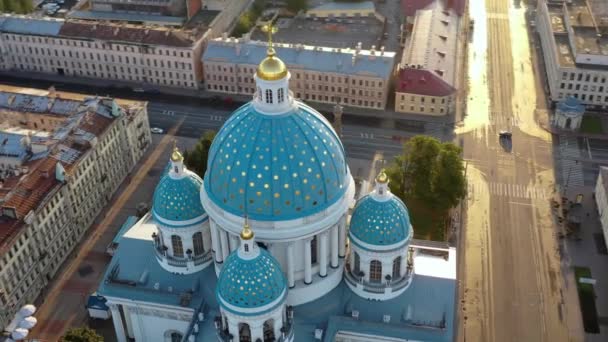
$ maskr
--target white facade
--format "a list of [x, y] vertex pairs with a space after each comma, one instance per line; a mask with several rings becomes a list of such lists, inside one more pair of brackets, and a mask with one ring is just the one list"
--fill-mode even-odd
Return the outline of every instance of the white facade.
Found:
[[547, 82], [551, 100], [556, 102], [571, 96], [577, 98], [588, 108], [606, 108], [608, 104], [608, 71], [605, 67], [608, 62], [608, 55], [602, 54], [608, 47], [608, 38], [604, 35], [596, 36], [596, 30], [603, 31], [608, 24], [598, 19], [593, 19], [594, 15], [586, 4], [586, 0], [565, 1], [561, 4], [555, 3], [548, 4], [546, 0], [540, 0], [537, 7], [536, 27], [538, 32], [543, 53]]
[[[18, 227], [14, 235], [0, 242], [4, 251], [0, 257], [0, 298], [0, 327], [3, 327], [18, 308], [25, 303], [34, 301], [57, 272], [65, 259], [80, 240], [98, 214], [109, 201], [112, 195], [149, 146], [151, 139], [145, 103], [131, 102], [122, 108], [126, 114], [116, 118], [92, 140], [90, 148], [81, 153], [78, 159], [63, 166], [55, 166], [47, 171], [42, 171], [46, 166], [61, 165], [50, 155], [39, 167], [29, 170], [19, 185], [2, 194], [4, 200], [2, 204], [3, 215], [0, 219], [0, 229], [4, 229], [12, 222]], [[45, 183], [52, 182], [57, 178], [65, 180], [50, 188], [43, 198], [32, 195], [28, 196], [39, 205], [25, 208], [20, 194], [29, 182]], [[104, 99], [100, 105], [110, 105], [114, 100]], [[14, 111], [14, 115], [21, 115], [19, 111]]]
[[[6, 16], [2, 17], [24, 26], [21, 30], [4, 30], [0, 24], [0, 70], [37, 72], [56, 75], [121, 81], [153, 86], [197, 89], [202, 79], [202, 69], [200, 58], [204, 43], [209, 33], [175, 32], [166, 29], [84, 22], [65, 22], [54, 19], [35, 19], [45, 25], [56, 26], [47, 32], [32, 33], [27, 29], [27, 25], [37, 25], [33, 19]], [[150, 41], [134, 41], [131, 35], [148, 36]]]
[[608, 184], [608, 168], [603, 166], [600, 169], [600, 170], [596, 184], [595, 191], [595, 199], [598, 210], [600, 220], [605, 241], [608, 247]]
[[[301, 100], [332, 104], [339, 103], [346, 106], [384, 110], [386, 106], [394, 61], [395, 53], [386, 51], [382, 48], [378, 51], [373, 46], [371, 50], [363, 50], [360, 46], [354, 49], [343, 49], [287, 44], [274, 44], [278, 52], [283, 58], [291, 74], [290, 88], [294, 97]], [[256, 81], [252, 78], [259, 62], [257, 55], [251, 51], [263, 52], [266, 48], [265, 43], [229, 38], [220, 38], [210, 41], [203, 56], [206, 91], [229, 94], [252, 95], [256, 92]], [[314, 54], [320, 54], [333, 58], [314, 59]], [[350, 69], [356, 69], [361, 65], [359, 73], [351, 72]], [[319, 65], [314, 65], [314, 61], [324, 64], [322, 69]], [[309, 64], [298, 64], [305, 59]], [[341, 61], [346, 56], [345, 60]]]

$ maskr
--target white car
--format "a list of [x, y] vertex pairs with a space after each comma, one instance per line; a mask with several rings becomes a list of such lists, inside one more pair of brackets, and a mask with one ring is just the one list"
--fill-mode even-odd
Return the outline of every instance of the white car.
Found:
[[154, 127], [150, 129], [151, 133], [158, 134], [163, 134], [164, 132], [164, 130], [160, 128], [156, 127]]

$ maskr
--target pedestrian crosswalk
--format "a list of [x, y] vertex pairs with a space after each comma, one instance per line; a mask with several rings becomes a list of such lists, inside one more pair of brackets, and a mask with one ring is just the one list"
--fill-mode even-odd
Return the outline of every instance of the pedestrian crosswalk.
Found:
[[517, 117], [507, 117], [496, 115], [490, 117], [490, 121], [493, 125], [498, 126], [502, 129], [510, 129], [514, 127], [520, 126], [521, 122], [521, 120]]
[[559, 141], [559, 147], [561, 162], [562, 183], [567, 187], [572, 186], [583, 186], [584, 182], [583, 165], [575, 159], [581, 159], [580, 151], [577, 138], [575, 137], [560, 136]]
[[470, 182], [468, 185], [468, 194], [469, 198], [474, 198], [489, 192], [490, 195], [526, 199], [548, 199], [552, 196], [549, 190], [542, 187], [529, 185], [517, 184], [510, 183], [490, 182], [483, 184]]

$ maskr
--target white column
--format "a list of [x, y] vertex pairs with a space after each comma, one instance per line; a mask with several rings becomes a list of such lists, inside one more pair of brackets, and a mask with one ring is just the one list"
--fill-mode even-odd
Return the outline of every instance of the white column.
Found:
[[228, 327], [229, 333], [233, 335], [234, 337], [233, 341], [236, 342], [240, 342], [240, 337], [238, 327], [238, 325], [234, 323], [230, 320], [228, 320]]
[[350, 264], [350, 268], [353, 274], [354, 274], [355, 266], [355, 253], [356, 253], [354, 249], [352, 248], [351, 247], [349, 256]]
[[283, 311], [285, 311], [284, 307], [274, 315], [273, 320], [274, 328], [273, 326], [275, 336], [275, 340], [279, 339], [281, 335], [281, 329], [283, 325], [283, 314], [282, 316]]
[[133, 328], [134, 338], [137, 341], [144, 341], [146, 340], [145, 336], [142, 331], [142, 328], [139, 323], [139, 316], [138, 318], [139, 313], [137, 309], [136, 308], [132, 308], [129, 312], [129, 316], [131, 317], [131, 323]]
[[344, 216], [340, 219], [339, 224], [339, 257], [343, 258], [345, 256], [346, 244], [346, 233], [345, 216]]
[[210, 249], [212, 241], [210, 236], [209, 231], [204, 228], [203, 229], [202, 235], [203, 241], [203, 246], [204, 252], [208, 252]]
[[251, 336], [251, 341], [257, 341], [258, 339], [263, 341], [263, 326], [250, 326]]
[[336, 268], [337, 268], [339, 263], [338, 260], [338, 254], [339, 250], [338, 239], [339, 241], [338, 234], [338, 227], [334, 226], [331, 230], [331, 241], [330, 245], [331, 245], [330, 249], [331, 257], [331, 267]]
[[220, 238], [220, 242], [222, 255], [222, 260], [224, 260], [228, 257], [229, 253], [229, 248], [226, 233], [227, 235], [227, 233], [220, 229], [218, 232]]
[[327, 270], [328, 242], [328, 236], [327, 232], [325, 232], [320, 235], [320, 267], [319, 274], [322, 278], [323, 277], [327, 276]]
[[386, 276], [389, 275], [391, 276], [391, 283], [392, 281], [392, 260], [390, 261], [382, 261], [382, 274], [381, 283], [385, 284], [387, 282], [386, 280]]
[[211, 220], [210, 222], [212, 249], [214, 253], [216, 262], [223, 262], [223, 260], [220, 243], [219, 240], [219, 236], [217, 226], [214, 221]]
[[132, 323], [131, 314], [128, 307], [124, 306], [123, 305], [123, 310], [125, 319], [127, 334], [128, 337], [131, 338], [135, 338]]
[[118, 342], [126, 342], [127, 340], [125, 333], [125, 331], [123, 325], [119, 308], [117, 304], [112, 304], [110, 305], [112, 317], [117, 339]]
[[294, 267], [295, 269], [294, 262], [294, 244], [293, 242], [289, 242], [287, 246], [287, 270], [288, 286], [292, 289], [295, 285], [295, 272]]
[[308, 239], [305, 241], [304, 252], [304, 257], [305, 275], [304, 280], [305, 284], [310, 284], [312, 281], [312, 269], [311, 261], [312, 263], [311, 254], [311, 240], [313, 239]]
[[239, 248], [239, 240], [236, 235], [229, 234], [229, 238], [230, 250], [232, 252]]

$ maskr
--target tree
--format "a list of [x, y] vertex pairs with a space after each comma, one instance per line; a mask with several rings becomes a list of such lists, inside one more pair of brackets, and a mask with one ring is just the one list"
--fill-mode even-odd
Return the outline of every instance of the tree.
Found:
[[3, 3], [3, 5], [5, 12], [10, 13], [14, 12], [15, 10], [15, 2], [12, 0], [1, 0]]
[[81, 327], [79, 328], [73, 328], [67, 331], [65, 335], [61, 338], [60, 342], [104, 342], [103, 338], [99, 335], [93, 330], [87, 327]]
[[0, 13], [4, 13], [5, 12], [5, 8], [4, 1], [2, 0], [0, 0]]
[[296, 13], [300, 11], [305, 11], [307, 8], [307, 0], [288, 0], [286, 1], [287, 7], [287, 9], [292, 12]]
[[32, 0], [19, 0], [20, 8], [21, 12], [18, 12], [24, 14], [31, 13], [33, 10], [33, 5]]
[[190, 170], [194, 172], [202, 178], [206, 172], [207, 166], [208, 153], [214, 138], [215, 138], [216, 132], [212, 131], [207, 131], [201, 138], [196, 145], [192, 151], [188, 150], [184, 151], [184, 160], [185, 164]]
[[404, 200], [409, 196], [419, 199], [428, 206], [444, 210], [456, 205], [466, 195], [466, 183], [463, 162], [460, 156], [461, 149], [451, 143], [442, 143], [431, 136], [416, 136], [404, 144], [404, 151], [402, 155], [397, 157], [392, 165], [386, 170], [391, 181], [389, 185], [393, 193]]

